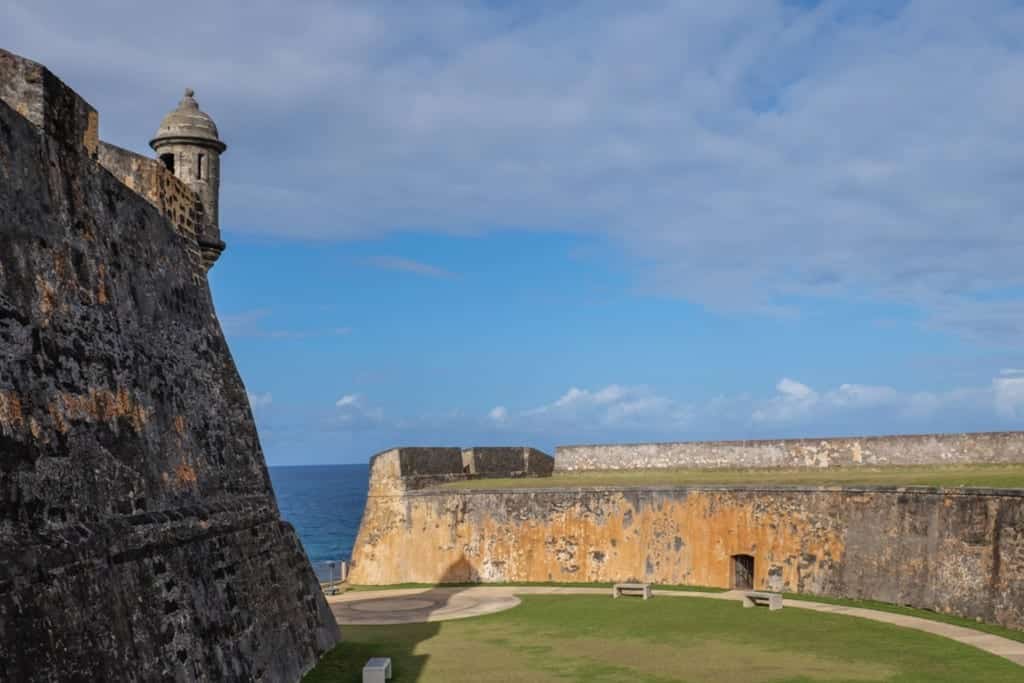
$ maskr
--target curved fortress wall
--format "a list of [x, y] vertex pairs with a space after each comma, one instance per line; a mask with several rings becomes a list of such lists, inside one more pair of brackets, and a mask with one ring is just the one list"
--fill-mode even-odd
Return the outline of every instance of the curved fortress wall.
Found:
[[[370, 493], [356, 545], [350, 579], [355, 584], [390, 584], [406, 582], [599, 581], [639, 580], [657, 583], [732, 587], [737, 577], [737, 555], [752, 559], [754, 588], [840, 597], [869, 598], [957, 614], [1019, 628], [1024, 627], [1024, 490], [941, 490], [928, 488], [687, 487], [465, 490], [441, 490], [407, 485], [403, 475], [411, 475], [417, 453], [403, 449], [376, 457], [371, 470]], [[410, 467], [403, 469], [398, 462], [403, 453]]]
[[96, 111], [43, 67], [0, 50], [0, 680], [238, 680], [295, 681], [338, 639], [337, 628], [293, 528], [280, 519], [244, 389], [216, 319], [200, 253], [184, 212], [171, 217], [172, 201], [162, 210], [100, 166]]

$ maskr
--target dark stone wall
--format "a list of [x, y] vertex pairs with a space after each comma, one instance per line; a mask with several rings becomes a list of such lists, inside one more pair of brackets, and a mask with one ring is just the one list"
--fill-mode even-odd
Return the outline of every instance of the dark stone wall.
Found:
[[[337, 628], [293, 529], [280, 519], [244, 389], [216, 318], [202, 263], [187, 240], [159, 211], [100, 166], [83, 135], [92, 108], [64, 100], [56, 115], [42, 99], [39, 127], [0, 98], [0, 680], [244, 680], [295, 681], [339, 638]], [[47, 72], [42, 72], [43, 92], [73, 93]], [[5, 52], [0, 57], [0, 80], [18, 73]], [[5, 80], [0, 91], [18, 90]]]
[[535, 476], [551, 476], [554, 466], [552, 457], [536, 449], [525, 447], [475, 447], [463, 449], [455, 447], [402, 447], [384, 451], [373, 456], [370, 461], [371, 474], [369, 495], [389, 495], [398, 491], [415, 490], [443, 483], [472, 479]]
[[6, 102], [20, 115], [45, 132], [55, 142], [85, 149], [86, 154], [95, 157], [98, 151], [98, 114], [93, 107], [42, 65], [0, 49], [0, 100]]
[[469, 467], [471, 473], [484, 477], [548, 476], [552, 474], [554, 462], [550, 456], [536, 449], [525, 447], [476, 447], [464, 450], [464, 460]]

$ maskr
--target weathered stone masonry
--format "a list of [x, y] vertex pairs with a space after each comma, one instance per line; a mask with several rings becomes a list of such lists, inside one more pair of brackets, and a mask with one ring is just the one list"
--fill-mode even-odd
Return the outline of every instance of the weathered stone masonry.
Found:
[[771, 468], [942, 465], [974, 463], [1024, 463], [1024, 432], [997, 432], [990, 433], [946, 434], [770, 440], [589, 445], [558, 446], [556, 450], [555, 469], [560, 471], [622, 469], [695, 468]]
[[754, 586], [764, 589], [841, 597], [868, 598], [942, 611], [1019, 628], [1024, 626], [1024, 491], [861, 487], [736, 487], [722, 486], [550, 489], [451, 490], [403, 487], [402, 483], [380, 479], [397, 472], [372, 469], [371, 490], [353, 557], [352, 583], [389, 584], [405, 582], [596, 581], [642, 580], [658, 583], [732, 587], [737, 554], [754, 557]]
[[0, 50], [0, 680], [295, 681], [339, 638], [336, 626], [292, 526], [281, 521], [242, 384], [218, 324], [194, 236], [101, 165], [95, 110], [41, 66]]

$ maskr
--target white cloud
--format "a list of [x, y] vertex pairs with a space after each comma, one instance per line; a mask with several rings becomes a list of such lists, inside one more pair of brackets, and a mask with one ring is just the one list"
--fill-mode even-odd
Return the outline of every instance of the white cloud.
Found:
[[360, 403], [360, 398], [358, 394], [349, 394], [343, 396], [335, 402], [336, 407], [342, 408], [352, 406], [356, 406]]
[[405, 272], [428, 277], [437, 278], [450, 278], [455, 276], [455, 274], [442, 268], [430, 264], [408, 259], [396, 257], [380, 257], [371, 259], [370, 264], [378, 268], [401, 272]]
[[[993, 380], [992, 387], [963, 387], [940, 392], [904, 392], [889, 386], [845, 384], [821, 393], [806, 385], [785, 378], [778, 383], [776, 395], [766, 400], [752, 402], [751, 418], [755, 423], [774, 424], [812, 424], [816, 421], [853, 418], [867, 425], [872, 418], [888, 424], [898, 420], [909, 426], [923, 420], [933, 420], [956, 411], [977, 414], [997, 414], [1004, 417], [1013, 415], [1012, 409], [1024, 396], [1024, 380], [1020, 387], [1021, 395], [1017, 394], [1016, 378], [999, 377]], [[951, 427], [939, 427], [937, 431], [948, 431]]]
[[329, 330], [297, 330], [274, 328], [268, 325], [273, 315], [273, 310], [266, 308], [258, 308], [250, 310], [226, 314], [219, 317], [223, 331], [226, 336], [234, 338], [291, 339], [304, 339], [326, 335], [343, 336], [350, 334], [352, 330], [348, 327], [336, 327]]
[[385, 429], [391, 427], [395, 427], [398, 423], [390, 424], [386, 422], [383, 409], [376, 406], [368, 405], [360, 394], [345, 394], [335, 402], [335, 410], [327, 419], [328, 430], [356, 431]]
[[535, 423], [575, 423], [582, 426], [593, 425], [608, 427], [639, 427], [645, 424], [657, 424], [661, 427], [681, 428], [689, 420], [689, 413], [687, 408], [643, 386], [626, 386], [613, 384], [593, 391], [572, 387], [553, 402], [523, 411], [520, 417]]
[[253, 408], [262, 408], [269, 407], [273, 401], [271, 392], [259, 393], [248, 392], [248, 396], [250, 404]]
[[713, 396], [707, 400], [685, 403], [646, 387], [615, 384], [593, 390], [573, 387], [549, 403], [517, 412], [503, 410], [502, 427], [508, 432], [560, 434], [573, 441], [590, 434], [607, 435], [595, 437], [602, 440], [622, 440], [614, 435], [624, 433], [647, 440], [672, 439], [725, 439], [764, 438], [780, 436], [967, 431], [978, 429], [1013, 429], [1013, 420], [1024, 418], [1024, 376], [1000, 376], [988, 386], [967, 386], [936, 392], [907, 392], [890, 386], [848, 383], [820, 390], [787, 376], [777, 382], [774, 395], [764, 397], [749, 393]]
[[1017, 371], [1009, 376], [1003, 376], [993, 380], [993, 391], [996, 411], [1003, 417], [1014, 419], [1024, 419], [1024, 376]]
[[508, 410], [503, 406], [496, 406], [488, 413], [488, 417], [495, 422], [501, 423], [508, 419]]
[[753, 420], [758, 422], [791, 420], [808, 414], [820, 401], [819, 395], [808, 386], [788, 378], [783, 378], [775, 385], [779, 394], [762, 407], [755, 409], [752, 415]]

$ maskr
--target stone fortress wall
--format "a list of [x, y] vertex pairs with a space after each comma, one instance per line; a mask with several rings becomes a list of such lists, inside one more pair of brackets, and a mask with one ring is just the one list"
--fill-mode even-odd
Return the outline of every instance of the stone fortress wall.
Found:
[[99, 145], [98, 162], [126, 186], [154, 206], [188, 242], [188, 256], [207, 270], [212, 266], [212, 262], [204, 261], [198, 242], [199, 238], [212, 232], [207, 222], [203, 204], [198, 195], [173, 174], [158, 160], [140, 155], [100, 140]]
[[[350, 581], [357, 584], [562, 581], [604, 582], [630, 580], [732, 588], [741, 555], [753, 561], [753, 585], [760, 589], [839, 597], [874, 599], [955, 614], [1024, 629], [1024, 491], [916, 487], [692, 486], [454, 489], [431, 488], [433, 483], [470, 476], [459, 465], [456, 448], [447, 461], [430, 459], [429, 479], [421, 476], [417, 449], [397, 449], [373, 458], [370, 492], [353, 555]], [[778, 466], [779, 457], [762, 458], [763, 453], [800, 453], [804, 447], [832, 454], [824, 465], [846, 464], [859, 443], [861, 463], [947, 462], [955, 449], [956, 462], [1020, 462], [1020, 433], [879, 438], [776, 442], [758, 443], [753, 458], [736, 461], [736, 450], [728, 450], [730, 466]], [[664, 445], [607, 447], [616, 468], [626, 465], [622, 452], [663, 453]], [[545, 476], [545, 471], [568, 469], [559, 462], [564, 449], [550, 462], [520, 475]], [[722, 444], [708, 444], [705, 462], [721, 467]], [[788, 459], [788, 464], [823, 467], [820, 455]], [[582, 463], [581, 447], [572, 447], [572, 468]], [[698, 445], [687, 444], [690, 465]], [[907, 445], [906, 455], [895, 455], [900, 443]], [[499, 471], [475, 476], [508, 476]], [[596, 446], [585, 457], [596, 458]]]
[[[337, 626], [293, 528], [280, 518], [245, 391], [220, 328], [194, 237], [169, 215], [188, 208], [190, 197], [164, 178], [165, 208], [98, 162], [118, 155], [98, 141], [96, 110], [41, 65], [0, 50], [0, 680], [94, 680], [297, 681], [339, 637]], [[160, 178], [154, 169], [141, 163], [138, 172]]]
[[680, 468], [777, 468], [942, 465], [977, 463], [1024, 463], [1024, 432], [997, 432], [993, 433], [948, 434], [739, 441], [585, 445], [557, 446], [555, 466], [557, 471]]

